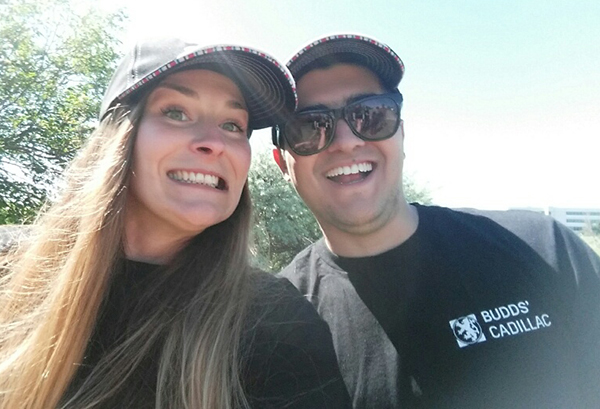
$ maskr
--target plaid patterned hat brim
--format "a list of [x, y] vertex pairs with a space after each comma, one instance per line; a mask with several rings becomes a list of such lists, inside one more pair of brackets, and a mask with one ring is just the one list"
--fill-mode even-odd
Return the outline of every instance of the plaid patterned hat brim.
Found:
[[103, 100], [100, 118], [108, 112], [109, 108], [119, 102], [124, 103], [133, 101], [145, 91], [149, 90], [167, 75], [181, 70], [193, 68], [208, 69], [219, 72], [228, 77], [239, 87], [244, 97], [250, 116], [250, 129], [259, 129], [271, 126], [287, 113], [294, 111], [297, 101], [294, 82], [288, 70], [267, 54], [247, 47], [228, 45], [205, 47], [187, 43], [177, 39], [141, 42], [125, 57], [115, 73]]
[[287, 66], [297, 82], [304, 75], [311, 70], [338, 63], [351, 63], [366, 67], [375, 73], [380, 79], [387, 90], [397, 88], [404, 74], [404, 64], [395, 52], [388, 46], [374, 39], [360, 35], [352, 34], [340, 34], [322, 38], [312, 42], [303, 48], [288, 61]]

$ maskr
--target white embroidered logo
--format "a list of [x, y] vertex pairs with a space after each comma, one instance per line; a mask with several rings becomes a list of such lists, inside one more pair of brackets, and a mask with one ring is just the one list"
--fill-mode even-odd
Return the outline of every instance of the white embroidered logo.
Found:
[[523, 334], [529, 332], [551, 327], [552, 323], [549, 314], [534, 312], [531, 311], [529, 301], [525, 300], [482, 311], [478, 314], [484, 327], [480, 325], [476, 314], [472, 314], [449, 321], [450, 326], [456, 338], [459, 347], [462, 348], [470, 345], [487, 341], [486, 334], [490, 337], [490, 341], [496, 339]]
[[452, 329], [460, 348], [477, 343], [486, 341], [486, 338], [474, 314], [470, 314], [470, 315], [449, 321], [450, 326]]

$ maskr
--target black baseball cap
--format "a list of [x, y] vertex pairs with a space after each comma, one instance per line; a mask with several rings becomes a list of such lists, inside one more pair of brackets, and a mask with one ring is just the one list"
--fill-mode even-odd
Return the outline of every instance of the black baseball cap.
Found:
[[123, 59], [114, 74], [106, 92], [101, 106], [100, 119], [104, 117], [111, 107], [119, 103], [127, 104], [133, 102], [167, 75], [184, 69], [197, 68], [213, 70], [227, 76], [239, 87], [248, 108], [250, 118], [249, 129], [260, 129], [274, 125], [284, 115], [292, 112], [296, 109], [297, 99], [294, 81], [287, 68], [265, 53], [252, 48], [234, 45], [203, 46], [175, 38], [148, 39], [138, 42]]
[[331, 64], [340, 63], [350, 63], [366, 67], [377, 75], [386, 89], [392, 90], [397, 88], [404, 74], [404, 64], [395, 52], [388, 46], [372, 38], [356, 34], [337, 34], [318, 39], [305, 46], [288, 61], [287, 66], [291, 72], [296, 82], [309, 71]]

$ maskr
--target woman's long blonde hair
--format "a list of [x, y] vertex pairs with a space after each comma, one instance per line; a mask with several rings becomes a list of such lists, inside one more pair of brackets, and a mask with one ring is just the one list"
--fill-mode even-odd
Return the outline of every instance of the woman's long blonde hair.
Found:
[[[73, 379], [82, 360], [112, 280], [124, 263], [123, 241], [125, 204], [136, 132], [143, 113], [143, 102], [129, 112], [126, 107], [117, 107], [103, 121], [67, 171], [62, 195], [39, 216], [25, 240], [0, 259], [0, 408], [90, 408], [102, 405], [117, 394], [125, 396], [121, 408], [136, 401], [134, 389], [129, 396], [127, 385], [132, 373], [146, 357], [158, 350], [158, 369], [156, 395], [156, 408], [235, 408], [248, 406], [240, 376], [240, 342], [245, 315], [250, 298], [247, 251], [251, 212], [249, 192], [245, 186], [239, 205], [229, 219], [206, 230], [191, 240], [163, 270], [145, 300], [143, 320], [104, 357], [85, 380], [73, 388]], [[159, 300], [147, 301], [160, 293]]]

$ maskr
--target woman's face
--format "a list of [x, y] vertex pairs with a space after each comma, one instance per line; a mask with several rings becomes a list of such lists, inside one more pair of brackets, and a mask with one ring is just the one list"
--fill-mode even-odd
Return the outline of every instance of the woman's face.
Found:
[[247, 176], [251, 155], [247, 132], [249, 117], [241, 92], [229, 78], [213, 71], [194, 69], [173, 74], [164, 79], [149, 95], [138, 130], [133, 157], [133, 169], [126, 212], [126, 251], [131, 258], [147, 259], [166, 251], [229, 217], [237, 207]]

